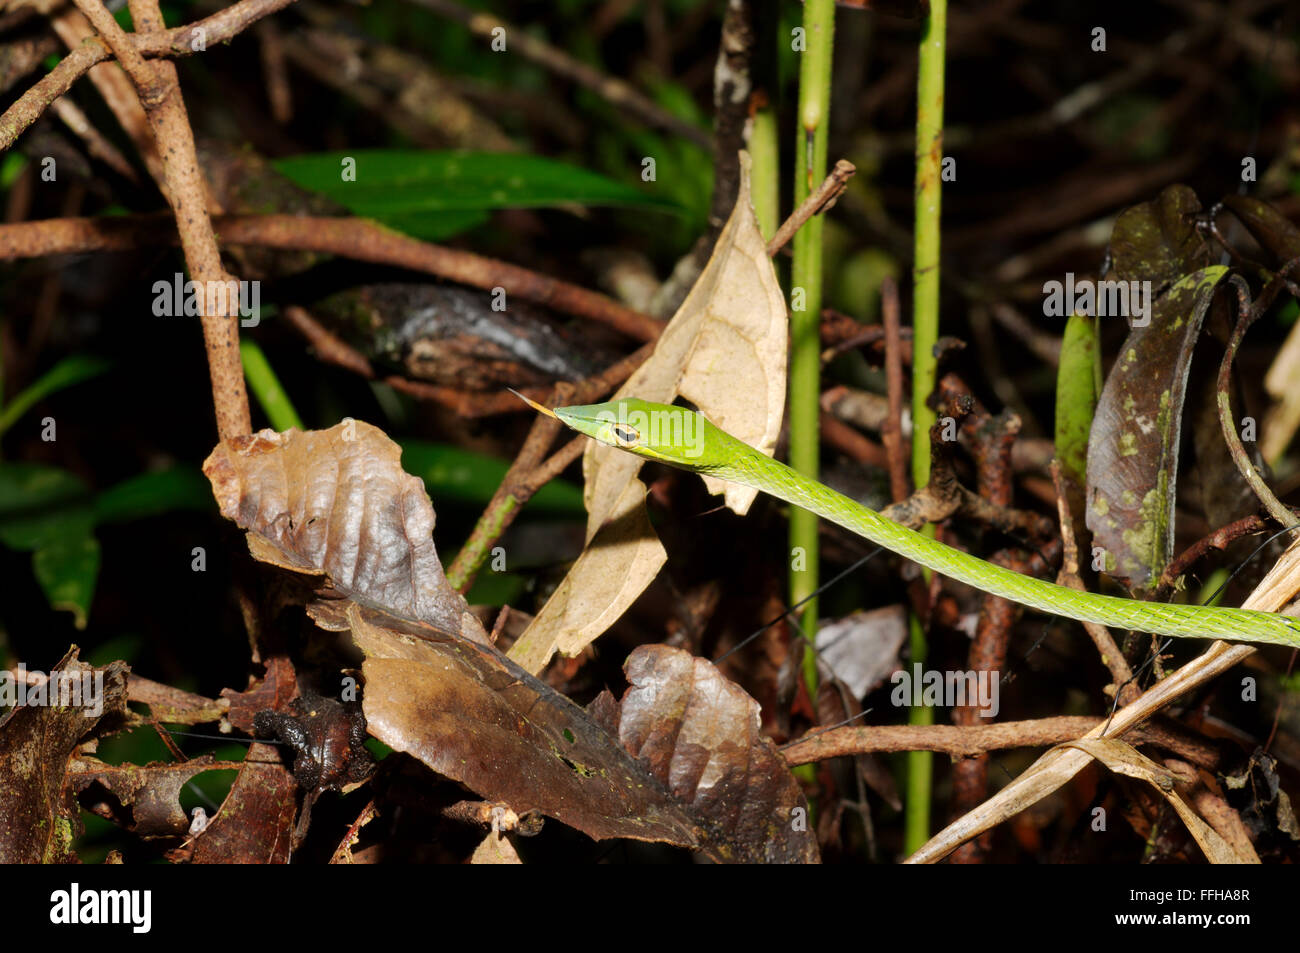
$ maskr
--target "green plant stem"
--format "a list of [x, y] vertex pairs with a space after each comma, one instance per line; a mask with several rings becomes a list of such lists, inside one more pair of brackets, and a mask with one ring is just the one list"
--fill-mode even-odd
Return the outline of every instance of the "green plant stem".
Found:
[[[938, 338], [940, 279], [940, 230], [946, 12], [946, 0], [931, 0], [929, 17], [921, 39], [919, 55], [916, 142], [913, 351], [912, 432], [912, 469], [914, 484], [919, 488], [929, 483], [931, 463], [929, 433], [937, 417], [926, 403], [935, 386], [936, 370], [935, 345]], [[905, 852], [911, 854], [929, 839], [932, 768], [931, 752], [910, 752], [907, 761], [908, 774], [905, 810]], [[912, 662], [923, 662], [928, 652], [923, 624], [913, 616], [911, 620]], [[923, 706], [909, 708], [909, 723], [917, 725], [933, 723], [933, 710]]]
[[779, 194], [779, 155], [778, 126], [773, 108], [765, 107], [756, 112], [748, 146], [752, 161], [751, 170], [751, 197], [762, 238], [770, 240], [780, 225]]
[[[910, 751], [907, 756], [907, 771], [904, 822], [905, 853], [910, 854], [930, 838], [930, 811], [933, 770], [933, 751]], [[911, 662], [924, 665], [928, 648], [924, 628], [915, 613], [910, 613], [909, 620]], [[926, 705], [916, 705], [909, 708], [909, 725], [928, 726], [934, 724], [934, 709]]]
[[274, 429], [281, 432], [293, 428], [300, 430], [306, 429], [291, 401], [271, 367], [264, 353], [256, 343], [244, 336], [240, 341], [240, 352], [245, 376], [256, 400]]
[[[796, 234], [793, 242], [791, 335], [789, 464], [815, 481], [819, 472], [820, 318], [822, 291], [823, 217], [813, 215]], [[803, 15], [806, 49], [801, 53], [794, 203], [797, 207], [826, 176], [833, 32], [835, 0], [805, 0]], [[792, 555], [790, 602], [798, 602], [814, 592], [818, 584], [818, 519], [798, 507], [790, 510], [790, 543]], [[816, 653], [810, 649], [804, 655], [804, 679], [811, 699], [816, 699], [818, 682]], [[817, 601], [810, 600], [803, 611], [801, 626], [810, 639], [815, 639], [817, 624]]]

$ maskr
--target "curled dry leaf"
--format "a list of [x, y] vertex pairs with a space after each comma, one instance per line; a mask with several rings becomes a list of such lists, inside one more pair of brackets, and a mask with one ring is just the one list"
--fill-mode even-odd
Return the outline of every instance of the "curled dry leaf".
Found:
[[623, 744], [657, 780], [707, 824], [723, 858], [739, 862], [817, 862], [817, 842], [807, 823], [807, 804], [799, 785], [772, 741], [761, 733], [758, 702], [722, 675], [711, 662], [664, 645], [647, 645], [635, 649], [624, 665], [630, 687], [616, 707], [607, 692], [592, 705]]
[[[742, 152], [741, 176], [736, 204], [699, 279], [656, 343], [654, 352], [618, 391], [616, 397], [632, 397], [669, 404], [679, 395], [694, 403], [715, 424], [765, 453], [773, 453], [783, 417], [788, 341], [787, 308], [750, 201], [750, 159]], [[603, 522], [642, 463], [639, 458], [593, 441], [584, 454], [589, 539]], [[757, 494], [757, 490], [705, 477], [710, 492], [723, 493], [726, 506], [743, 515]]]
[[[749, 158], [741, 153], [741, 177], [736, 205], [702, 274], [658, 340], [653, 355], [637, 369], [616, 395], [669, 404], [679, 395], [693, 402], [711, 421], [767, 454], [774, 452], [784, 409], [788, 334], [786, 305], [751, 204]], [[643, 520], [628, 520], [628, 506], [642, 507], [646, 488], [636, 479], [641, 459], [592, 441], [584, 453], [585, 496], [588, 512], [587, 551], [526, 631], [523, 646], [511, 656], [537, 672], [557, 647], [568, 656], [578, 653], [624, 613], [656, 575], [667, 557], [656, 536], [643, 530]], [[723, 494], [727, 507], [744, 514], [756, 496], [756, 490], [704, 477], [710, 492]], [[617, 524], [613, 533], [596, 538], [610, 522]], [[584, 619], [575, 629], [575, 615]]]
[[335, 589], [354, 600], [484, 642], [488, 639], [462, 598], [447, 582], [433, 542], [434, 513], [421, 480], [401, 470], [400, 447], [374, 426], [349, 419], [325, 431], [265, 431], [221, 443], [203, 464], [222, 513], [248, 532], [250, 549], [256, 558], [294, 571], [326, 574]]
[[539, 673], [557, 650], [573, 657], [608, 629], [656, 576], [667, 556], [652, 526], [644, 504], [645, 486], [634, 478], [625, 485], [620, 499], [543, 608], [511, 647], [508, 656], [531, 673]]
[[[125, 714], [127, 665], [117, 661], [99, 670], [78, 660], [78, 651], [74, 646], [56, 666], [46, 687], [55, 685], [55, 679], [93, 679], [89, 684], [99, 690], [95, 680], [102, 679], [101, 711], [94, 715], [93, 699], [88, 709], [71, 705], [25, 705], [10, 709], [0, 721], [0, 828], [0, 863], [65, 863], [78, 861], [71, 849], [72, 840], [82, 831], [80, 812], [71, 789], [65, 785], [65, 775], [78, 742], [105, 718]], [[79, 680], [78, 687], [88, 684]]]

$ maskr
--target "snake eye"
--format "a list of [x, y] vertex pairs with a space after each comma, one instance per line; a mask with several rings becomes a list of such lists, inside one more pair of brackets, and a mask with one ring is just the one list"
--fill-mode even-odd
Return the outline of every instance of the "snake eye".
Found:
[[639, 432], [635, 429], [618, 424], [613, 424], [611, 429], [617, 441], [625, 445], [634, 445], [639, 442], [640, 438]]

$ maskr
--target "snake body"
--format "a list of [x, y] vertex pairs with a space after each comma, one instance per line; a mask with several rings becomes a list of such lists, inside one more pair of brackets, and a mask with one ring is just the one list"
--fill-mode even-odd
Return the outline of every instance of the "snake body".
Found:
[[683, 408], [628, 398], [602, 404], [556, 408], [554, 415], [570, 427], [608, 445], [685, 470], [747, 486], [807, 510], [922, 566], [991, 594], [1049, 613], [1080, 621], [1168, 636], [1278, 644], [1300, 648], [1300, 620], [1285, 615], [1233, 608], [1147, 602], [1069, 589], [981, 560], [903, 526], [771, 458], [711, 423], [700, 413]]

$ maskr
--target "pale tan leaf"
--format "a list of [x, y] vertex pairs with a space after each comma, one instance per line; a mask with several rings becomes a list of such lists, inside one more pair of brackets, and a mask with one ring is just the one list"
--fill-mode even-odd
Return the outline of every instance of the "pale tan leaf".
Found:
[[1178, 814], [1211, 863], [1222, 864], [1259, 863], [1258, 857], [1252, 851], [1249, 857], [1238, 854], [1229, 843], [1188, 806], [1176, 790], [1174, 775], [1121, 740], [1110, 738], [1086, 738], [1066, 743], [1070, 747], [1075, 747], [1086, 752], [1114, 772], [1149, 783], [1166, 799]]
[[471, 857], [470, 864], [522, 864], [521, 860], [509, 838], [504, 833], [490, 832], [475, 850]]
[[533, 674], [540, 672], [558, 648], [564, 654], [573, 657], [610, 627], [657, 575], [667, 556], [651, 525], [644, 504], [646, 489], [635, 477], [628, 482], [607, 521], [590, 542], [551, 597], [508, 652], [509, 658]]
[[[752, 208], [748, 156], [742, 153], [738, 201], [700, 278], [658, 341], [652, 355], [615, 395], [671, 404], [680, 395], [690, 400], [715, 423], [768, 454], [773, 452], [780, 429], [784, 400], [788, 332], [786, 306]], [[539, 672], [556, 650], [574, 656], [612, 625], [650, 584], [667, 557], [644, 512], [645, 488], [636, 477], [641, 459], [592, 441], [584, 454], [585, 500], [589, 514], [586, 551], [511, 651], [511, 658], [530, 671]], [[746, 513], [757, 491], [705, 478], [711, 492], [724, 494], [725, 504], [738, 513]]]
[[[702, 274], [656, 344], [653, 354], [618, 391], [616, 397], [632, 397], [669, 404], [679, 395], [685, 397], [718, 426], [770, 455], [775, 449], [784, 407], [788, 336], [787, 308], [751, 204], [749, 158], [743, 152], [737, 203]], [[591, 442], [584, 455], [589, 540], [604, 522], [642, 461], [617, 449]], [[725, 504], [738, 513], [745, 514], [757, 491], [706, 477], [710, 493], [724, 493]]]

